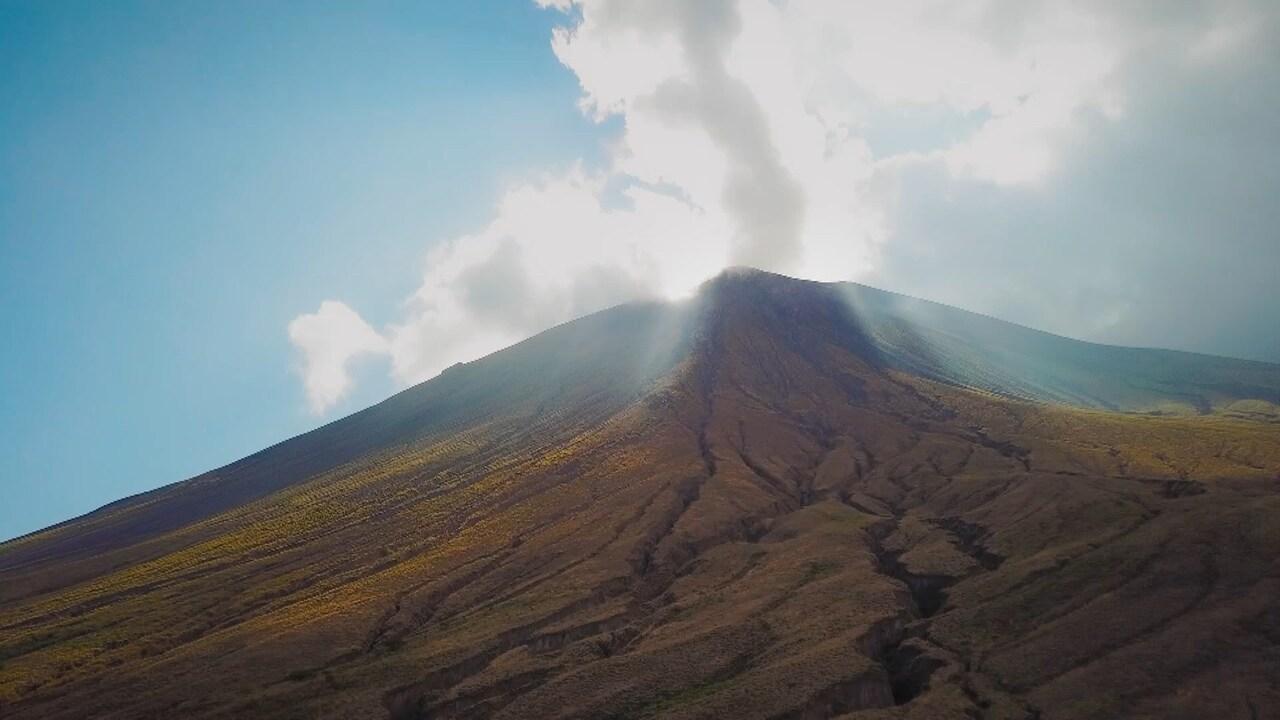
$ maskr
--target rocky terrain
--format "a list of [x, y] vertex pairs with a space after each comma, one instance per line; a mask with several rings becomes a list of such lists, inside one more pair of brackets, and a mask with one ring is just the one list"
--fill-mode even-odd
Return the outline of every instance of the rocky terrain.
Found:
[[1094, 346], [856, 285], [810, 283], [753, 271], [732, 271], [708, 283], [691, 302], [621, 306], [562, 326], [406, 391], [373, 408], [194, 479], [116, 503], [82, 518], [0, 545], [0, 716], [8, 718], [831, 718], [1267, 718], [1280, 710], [1280, 366], [1179, 353]]

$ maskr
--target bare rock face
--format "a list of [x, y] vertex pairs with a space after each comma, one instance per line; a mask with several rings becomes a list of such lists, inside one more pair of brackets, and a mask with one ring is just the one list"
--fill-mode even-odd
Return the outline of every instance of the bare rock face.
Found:
[[[1269, 717], [1280, 711], [1280, 426], [1264, 409], [1280, 402], [1280, 367], [1192, 355], [1092, 346], [859, 286], [812, 283], [739, 270], [709, 282], [693, 302], [623, 306], [557, 328], [490, 357], [458, 367], [375, 407], [195, 479], [110, 505], [90, 515], [0, 546], [0, 716], [16, 718], [148, 717], [393, 718], [1099, 718]], [[1172, 402], [1193, 410], [1162, 414]]]

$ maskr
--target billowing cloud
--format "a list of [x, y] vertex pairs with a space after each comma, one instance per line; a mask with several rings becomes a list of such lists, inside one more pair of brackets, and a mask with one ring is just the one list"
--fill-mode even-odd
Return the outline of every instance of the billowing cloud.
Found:
[[570, 166], [509, 188], [486, 227], [431, 248], [420, 285], [397, 320], [377, 334], [344, 305], [343, 335], [299, 345], [305, 357], [312, 406], [326, 407], [347, 388], [346, 360], [360, 353], [386, 352], [397, 382], [409, 384], [575, 316], [641, 296], [681, 296], [727, 264], [747, 264], [814, 279], [859, 279], [1089, 339], [1170, 346], [1280, 359], [1280, 339], [1257, 322], [1280, 300], [1266, 269], [1280, 266], [1274, 193], [1280, 186], [1271, 127], [1279, 104], [1276, 5], [1262, 2], [1062, 3], [997, 0], [852, 3], [841, 0], [649, 0], [538, 0], [566, 18], [551, 40], [552, 51], [581, 84], [581, 110], [594, 120], [620, 119], [622, 128], [603, 167]]
[[1272, 80], [1280, 69], [1280, 46], [1273, 40], [1280, 27], [1280, 6], [1270, 3], [1190, 3], [1158, 20], [1128, 11], [1111, 18], [1111, 34], [1123, 40], [1105, 78], [1104, 102], [1082, 105], [1048, 137], [1055, 163], [1038, 182], [998, 186], [954, 173], [948, 164], [932, 157], [900, 162], [881, 176], [893, 189], [892, 225], [872, 282], [1063, 334], [1109, 343], [1177, 348], [1280, 362], [1280, 285], [1275, 280], [1280, 261], [1280, 207], [1273, 201], [1280, 186], [1280, 155], [1274, 148], [1274, 118], [1280, 117], [1280, 86]]
[[302, 352], [304, 364], [301, 370], [309, 407], [316, 414], [321, 414], [340, 400], [351, 387], [350, 362], [358, 356], [368, 354], [383, 354], [387, 352], [387, 342], [354, 311], [342, 302], [328, 300], [321, 303], [317, 313], [300, 315], [288, 325], [289, 340]]

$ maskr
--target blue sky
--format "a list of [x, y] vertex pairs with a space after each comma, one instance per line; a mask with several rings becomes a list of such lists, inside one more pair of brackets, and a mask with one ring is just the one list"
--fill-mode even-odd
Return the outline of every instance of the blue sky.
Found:
[[[548, 41], [555, 15], [522, 2], [307, 3], [195, 2], [0, 2], [0, 427], [0, 538], [32, 531], [121, 497], [200, 473], [321, 423], [307, 412], [285, 328], [293, 316], [331, 294], [361, 305], [374, 322], [413, 290], [425, 248], [485, 221], [502, 186], [521, 174], [597, 153], [603, 130], [576, 110], [577, 82], [553, 57]], [[368, 379], [343, 405], [348, 411], [377, 400], [394, 389], [385, 373], [367, 372]]]

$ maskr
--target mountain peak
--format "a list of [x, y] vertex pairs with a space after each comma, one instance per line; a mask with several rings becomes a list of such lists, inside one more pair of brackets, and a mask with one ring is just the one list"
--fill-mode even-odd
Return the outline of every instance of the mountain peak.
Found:
[[708, 280], [704, 282], [702, 288], [707, 289], [727, 285], [753, 284], [758, 285], [771, 285], [777, 287], [789, 286], [794, 287], [818, 287], [824, 284], [815, 281], [802, 279], [749, 266], [730, 266], [725, 268]]

